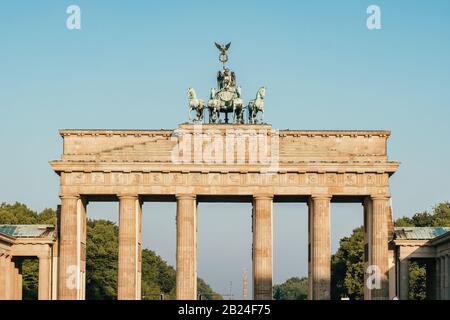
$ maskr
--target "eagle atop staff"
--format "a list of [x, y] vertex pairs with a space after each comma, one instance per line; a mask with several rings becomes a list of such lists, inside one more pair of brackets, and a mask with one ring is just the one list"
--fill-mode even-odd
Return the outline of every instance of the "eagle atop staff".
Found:
[[231, 45], [231, 42], [227, 43], [229, 44], [222, 45], [215, 42], [215, 46], [220, 50], [219, 61], [223, 63], [224, 64], [228, 61], [228, 57], [227, 52]]

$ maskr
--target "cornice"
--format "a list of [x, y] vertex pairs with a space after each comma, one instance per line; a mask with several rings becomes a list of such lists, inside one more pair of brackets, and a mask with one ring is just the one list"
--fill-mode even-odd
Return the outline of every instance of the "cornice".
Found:
[[282, 163], [276, 170], [271, 170], [269, 166], [265, 165], [245, 164], [222, 164], [192, 163], [175, 164], [168, 162], [110, 162], [86, 161], [66, 161], [57, 160], [49, 162], [55, 172], [162, 172], [166, 171], [187, 173], [192, 172], [217, 172], [221, 173], [236, 172], [244, 173], [259, 172], [266, 170], [282, 174], [287, 173], [387, 173], [391, 174], [395, 172], [399, 166], [399, 162], [391, 161], [369, 162], [338, 162], [334, 161], [326, 162], [316, 162]]
[[377, 136], [380, 137], [389, 137], [391, 134], [391, 132], [386, 130], [279, 130], [280, 135], [281, 137], [288, 136], [299, 137], [303, 136], [310, 137], [341, 137], [345, 136], [356, 137], [360, 136], [367, 137]]
[[[287, 130], [289, 129], [279, 130], [274, 129], [269, 125], [211, 125], [205, 124], [200, 126], [206, 130], [214, 129], [221, 130], [240, 130], [245, 129], [249, 130], [268, 129], [274, 133], [278, 133], [280, 137], [342, 137], [346, 136], [353, 137], [375, 137], [388, 137], [391, 135], [391, 131], [385, 130]], [[177, 133], [177, 130], [193, 129], [194, 125], [183, 125], [176, 129], [154, 129], [150, 130], [142, 129], [69, 129], [62, 129], [58, 131], [62, 137], [71, 136], [146, 136], [165, 136], [169, 137]]]
[[136, 130], [114, 129], [62, 129], [58, 132], [62, 137], [71, 136], [133, 136], [137, 137], [144, 136], [166, 136], [170, 137], [173, 133], [173, 130], [162, 129], [156, 130]]

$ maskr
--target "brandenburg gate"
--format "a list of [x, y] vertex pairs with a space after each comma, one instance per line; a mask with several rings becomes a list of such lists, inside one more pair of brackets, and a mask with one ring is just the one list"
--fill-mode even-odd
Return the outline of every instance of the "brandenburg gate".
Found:
[[[244, 117], [240, 88], [236, 84], [235, 74], [225, 67], [229, 45], [217, 47], [221, 50], [220, 58], [224, 65], [223, 70], [218, 73], [218, 88], [213, 90], [206, 106], [193, 89], [189, 90], [189, 109], [196, 114], [191, 122], [179, 125], [176, 130], [60, 130], [64, 143], [62, 158], [51, 162], [52, 169], [60, 176], [61, 211], [59, 221], [58, 299], [85, 299], [86, 227], [86, 215], [88, 203], [94, 201], [119, 201], [119, 244], [118, 299], [141, 299], [142, 204], [146, 201], [176, 201], [176, 299], [197, 299], [197, 204], [203, 201], [252, 203], [253, 239], [253, 299], [272, 299], [273, 231], [272, 219], [274, 202], [307, 202], [309, 209], [309, 234], [308, 253], [309, 299], [330, 299], [331, 250], [330, 245], [330, 208], [332, 202], [357, 202], [363, 204], [365, 239], [365, 258], [366, 278], [375, 276], [375, 286], [366, 286], [365, 299], [389, 299], [388, 273], [391, 266], [391, 251], [388, 247], [388, 231], [391, 225], [389, 179], [398, 167], [398, 163], [388, 160], [387, 147], [388, 131], [326, 131], [276, 130], [257, 117], [263, 112], [265, 89], [261, 88], [255, 98], [247, 105], [248, 121]], [[203, 109], [209, 110], [209, 122], [204, 124]]]

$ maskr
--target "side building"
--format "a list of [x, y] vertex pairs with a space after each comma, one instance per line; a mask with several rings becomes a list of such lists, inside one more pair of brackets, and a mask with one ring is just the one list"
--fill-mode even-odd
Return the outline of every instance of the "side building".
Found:
[[407, 300], [409, 297], [409, 290], [410, 274], [409, 270], [411, 262], [419, 262], [425, 265], [426, 271], [426, 283], [427, 293], [426, 298], [432, 300], [450, 300], [450, 228], [440, 227], [399, 227], [394, 229], [394, 237], [392, 242], [395, 248], [396, 272], [396, 287], [397, 297], [402, 300]]
[[58, 243], [54, 225], [0, 225], [0, 300], [21, 300], [23, 287], [22, 280], [22, 261], [27, 258], [39, 258], [38, 295], [38, 300], [55, 300], [57, 291], [56, 281], [57, 279], [57, 261]]

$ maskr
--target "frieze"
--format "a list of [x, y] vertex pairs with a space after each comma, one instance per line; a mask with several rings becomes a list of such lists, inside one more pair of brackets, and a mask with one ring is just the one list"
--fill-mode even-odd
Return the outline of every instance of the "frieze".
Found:
[[329, 172], [305, 172], [301, 171], [295, 172], [249, 172], [245, 171], [233, 172], [222, 171], [217, 172], [201, 171], [185, 171], [173, 172], [169, 171], [155, 172], [102, 172], [98, 171], [86, 172], [77, 171], [64, 173], [62, 181], [63, 185], [84, 185], [107, 186], [121, 185], [134, 186], [153, 186], [206, 186], [210, 185], [223, 186], [258, 186], [262, 185], [273, 186], [322, 186], [345, 187], [383, 187], [388, 185], [389, 174], [385, 173]]

